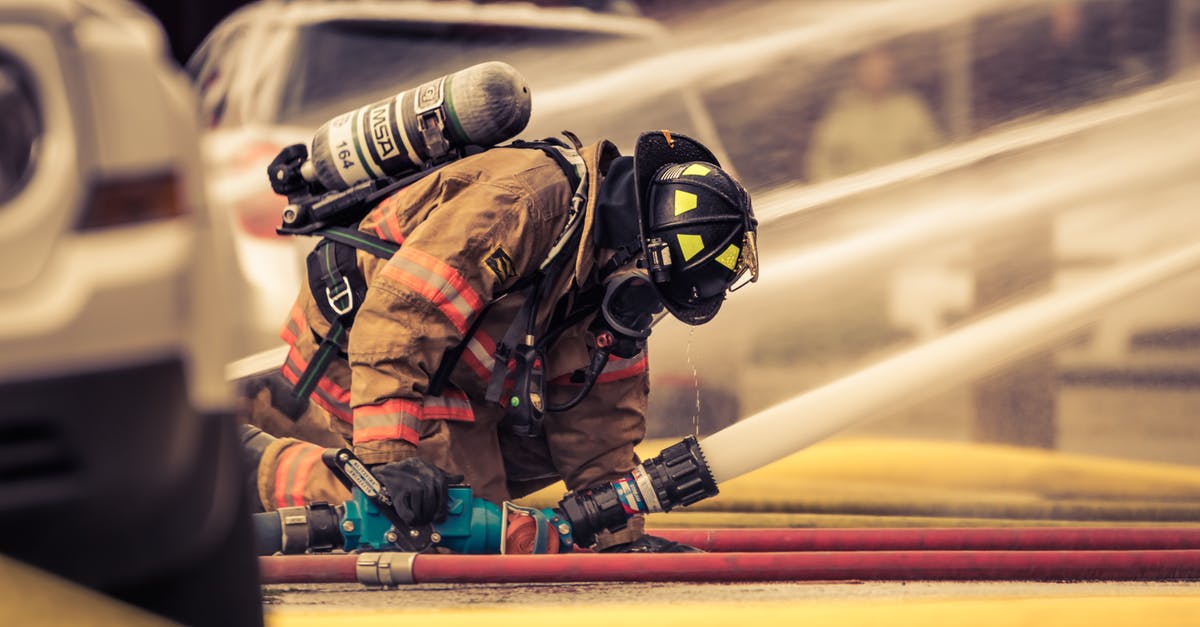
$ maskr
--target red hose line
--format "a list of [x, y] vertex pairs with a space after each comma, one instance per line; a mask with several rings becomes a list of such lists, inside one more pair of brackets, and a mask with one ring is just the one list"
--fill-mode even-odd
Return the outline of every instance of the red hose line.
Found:
[[[613, 554], [514, 555], [417, 555], [411, 572], [416, 583], [556, 583], [579, 582], [719, 582], [827, 580], [1163, 580], [1200, 579], [1200, 550], [1164, 550], [1156, 551], [891, 551], [865, 552], [753, 553]], [[285, 556], [260, 558], [262, 583], [354, 583], [357, 554], [317, 556]]]
[[939, 550], [1127, 550], [1200, 549], [1200, 528], [1025, 528], [804, 529], [664, 529], [650, 531], [655, 535], [711, 552], [858, 551]]
[[356, 554], [327, 554], [323, 555], [298, 555], [259, 557], [260, 580], [265, 584], [300, 583], [350, 583], [357, 582], [356, 573]]

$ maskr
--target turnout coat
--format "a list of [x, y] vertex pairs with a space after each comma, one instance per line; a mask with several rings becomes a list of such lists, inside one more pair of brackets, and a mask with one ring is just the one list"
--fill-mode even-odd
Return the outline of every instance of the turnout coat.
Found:
[[[539, 149], [500, 147], [451, 163], [389, 197], [362, 219], [358, 230], [402, 245], [389, 260], [358, 251], [358, 265], [369, 287], [346, 340], [310, 395], [311, 410], [349, 442], [365, 464], [377, 464], [417, 455], [451, 473], [464, 475], [477, 494], [496, 503], [532, 492], [561, 478], [571, 490], [618, 478], [637, 464], [633, 448], [644, 437], [648, 382], [646, 353], [627, 359], [612, 358], [586, 400], [568, 411], [546, 414], [543, 438], [521, 438], [500, 427], [504, 407], [484, 400], [495, 362], [495, 349], [527, 297], [521, 290], [496, 299], [542, 264], [567, 221], [573, 189], [558, 162]], [[338, 502], [347, 495], [320, 462], [320, 446], [282, 438], [265, 452], [258, 474], [259, 494], [267, 510], [319, 500]], [[552, 313], [596, 283], [602, 254], [593, 241], [595, 199], [608, 165], [618, 154], [612, 143], [602, 142], [581, 149], [588, 172], [588, 202], [578, 248], [564, 251], [563, 267], [536, 314], [542, 331]], [[309, 289], [303, 289], [280, 335], [292, 346], [281, 374], [294, 385], [330, 329]], [[570, 376], [588, 363], [588, 317], [566, 329], [546, 351], [547, 396], [551, 403], [561, 403], [578, 391]], [[495, 300], [455, 366], [440, 397], [427, 394], [429, 384], [447, 348], [458, 344], [484, 309]]]

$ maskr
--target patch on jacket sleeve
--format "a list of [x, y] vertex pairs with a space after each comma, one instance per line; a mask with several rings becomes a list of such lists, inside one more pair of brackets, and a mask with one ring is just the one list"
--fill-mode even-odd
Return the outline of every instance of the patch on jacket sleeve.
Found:
[[497, 278], [500, 283], [517, 276], [516, 264], [502, 246], [497, 246], [495, 249], [484, 261], [487, 266]]

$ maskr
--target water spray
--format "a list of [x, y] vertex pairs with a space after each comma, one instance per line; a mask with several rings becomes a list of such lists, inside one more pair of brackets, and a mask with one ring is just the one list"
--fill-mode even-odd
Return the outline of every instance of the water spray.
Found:
[[999, 313], [817, 389], [780, 403], [713, 434], [700, 443], [701, 452], [717, 485], [799, 451], [854, 424], [876, 418], [902, 406], [986, 374], [998, 365], [1032, 352], [1055, 339], [1066, 336], [1098, 317], [1101, 310], [1172, 278], [1200, 268], [1200, 244], [1195, 244], [1113, 273], [1109, 278], [1059, 294], [1052, 294], [1013, 309]]

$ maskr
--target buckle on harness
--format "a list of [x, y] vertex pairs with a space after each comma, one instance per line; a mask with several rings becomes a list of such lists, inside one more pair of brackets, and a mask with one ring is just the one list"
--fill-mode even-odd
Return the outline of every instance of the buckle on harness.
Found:
[[[339, 316], [343, 316], [352, 310], [354, 306], [353, 295], [348, 278], [344, 276], [341, 279], [341, 284], [337, 286], [336, 294], [332, 291], [332, 287], [326, 287], [325, 290], [327, 301], [332, 310]], [[346, 304], [340, 305], [341, 301]]]

